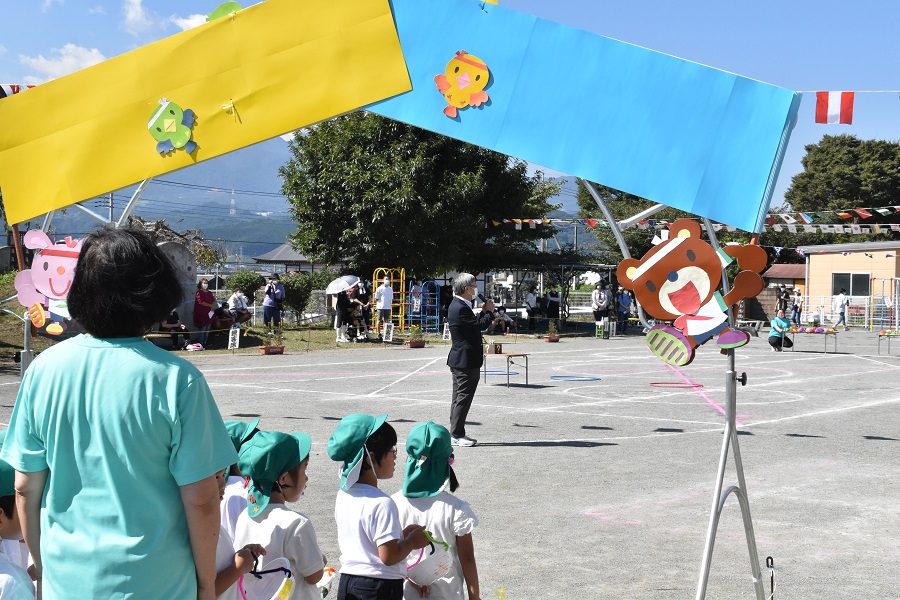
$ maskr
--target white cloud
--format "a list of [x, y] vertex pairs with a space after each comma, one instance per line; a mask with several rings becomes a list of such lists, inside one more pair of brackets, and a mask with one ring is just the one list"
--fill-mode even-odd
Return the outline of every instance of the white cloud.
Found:
[[88, 14], [95, 14], [106, 15], [105, 7], [102, 5], [98, 5], [88, 9]]
[[59, 4], [63, 4], [63, 0], [42, 0], [41, 9], [42, 12], [47, 12], [51, 8], [54, 3]]
[[207, 15], [198, 14], [194, 14], [187, 17], [182, 17], [174, 16], [169, 17], [169, 21], [177, 26], [183, 31], [194, 28], [207, 22]]
[[25, 78], [25, 83], [35, 84], [66, 75], [101, 62], [105, 60], [105, 56], [96, 48], [90, 49], [67, 43], [62, 49], [51, 49], [51, 58], [46, 58], [41, 54], [36, 57], [32, 57], [19, 54], [19, 62], [46, 77], [42, 80], [33, 76]]
[[0, 56], [4, 55], [7, 51], [7, 48], [1, 44], [0, 45]]
[[124, 27], [127, 32], [133, 35], [137, 35], [143, 33], [160, 26], [159, 18], [151, 12], [146, 10], [142, 4], [142, 0], [125, 0], [123, 5]]

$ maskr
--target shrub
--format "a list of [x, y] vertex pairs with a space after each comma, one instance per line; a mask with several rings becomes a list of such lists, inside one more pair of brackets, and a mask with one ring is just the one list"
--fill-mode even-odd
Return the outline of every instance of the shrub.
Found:
[[239, 287], [249, 299], [253, 299], [255, 294], [265, 283], [265, 278], [257, 273], [250, 271], [238, 271], [228, 276], [225, 281], [225, 284], [228, 289], [232, 290]]
[[299, 314], [305, 312], [313, 290], [324, 290], [330, 282], [338, 276], [335, 272], [326, 270], [312, 273], [293, 273], [287, 274], [281, 278], [281, 282], [285, 289], [285, 305]]

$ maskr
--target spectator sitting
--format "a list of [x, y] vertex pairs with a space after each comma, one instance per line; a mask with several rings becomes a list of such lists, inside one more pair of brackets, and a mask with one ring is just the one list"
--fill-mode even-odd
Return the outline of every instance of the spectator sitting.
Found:
[[493, 300], [487, 299], [482, 307], [480, 314], [478, 316], [478, 323], [483, 333], [489, 333], [491, 334], [499, 332], [499, 319], [495, 312], [495, 306]]
[[496, 328], [498, 329], [498, 333], [508, 334], [512, 330], [516, 330], [516, 321], [509, 315], [508, 315], [504, 306], [497, 307], [497, 323]]
[[251, 319], [253, 315], [248, 308], [248, 301], [241, 289], [236, 287], [233, 294], [228, 301], [229, 311], [238, 324], [245, 322]]
[[222, 330], [230, 328], [236, 321], [235, 317], [230, 313], [228, 302], [223, 302], [219, 307], [215, 309], [212, 326], [212, 330]]
[[[161, 333], [172, 333], [171, 337], [173, 349], [183, 349], [189, 342], [189, 331], [187, 327], [180, 322], [179, 316], [176, 310], [172, 309], [166, 321], [160, 323], [159, 329]], [[178, 340], [180, 334], [184, 342], [179, 345]]]

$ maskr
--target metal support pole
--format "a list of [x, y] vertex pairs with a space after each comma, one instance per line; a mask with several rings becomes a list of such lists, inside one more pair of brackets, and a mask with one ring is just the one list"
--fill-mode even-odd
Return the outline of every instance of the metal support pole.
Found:
[[[738, 499], [742, 516], [751, 567], [751, 573], [756, 593], [757, 600], [765, 600], [765, 595], [749, 504], [736, 426], [736, 385], [738, 378], [736, 373], [734, 348], [727, 351], [728, 361], [725, 384], [726, 398], [726, 421], [713, 496], [710, 518], [697, 587], [696, 600], [704, 600], [705, 598], [718, 523], [728, 495], [734, 493]], [[738, 482], [738, 486], [730, 486], [722, 493], [729, 447], [731, 450]], [[708, 219], [704, 219], [710, 244], [718, 251], [719, 245], [714, 229]], [[723, 289], [727, 295], [730, 288], [726, 273], [723, 268]], [[729, 308], [729, 323], [733, 326], [733, 314]], [[740, 379], [742, 384], [746, 384], [746, 377], [743, 373]]]
[[33, 353], [31, 349], [31, 321], [27, 311], [26, 311], [23, 318], [24, 326], [23, 350], [20, 356], [20, 376], [24, 374], [27, 369], [30, 365], [33, 359]]
[[142, 195], [152, 180], [152, 178], [147, 178], [141, 182], [133, 194], [116, 223], [116, 227], [121, 227], [126, 221], [133, 211]]
[[[620, 227], [608, 206], [598, 193], [591, 182], [579, 179], [588, 191], [603, 213], [605, 218], [617, 241], [624, 258], [630, 258], [631, 256]], [[649, 322], [637, 298], [635, 298], [635, 303], [639, 320], [646, 329], [650, 329], [652, 326]], [[655, 211], [660, 209], [654, 206], [651, 210]]]

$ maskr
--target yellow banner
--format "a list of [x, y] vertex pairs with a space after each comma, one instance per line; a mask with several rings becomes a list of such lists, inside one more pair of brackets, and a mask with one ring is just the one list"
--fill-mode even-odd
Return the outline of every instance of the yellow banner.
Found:
[[[0, 101], [0, 184], [9, 223], [18, 223], [88, 198], [242, 148], [412, 89], [387, 0], [268, 0], [234, 14], [181, 33]], [[161, 132], [171, 132], [175, 150], [159, 152], [156, 144], [165, 134], [150, 135], [156, 117]], [[191, 128], [179, 109], [196, 117]], [[197, 148], [185, 144], [185, 126]], [[177, 109], [167, 121], [169, 107]]]

